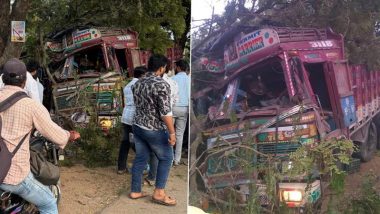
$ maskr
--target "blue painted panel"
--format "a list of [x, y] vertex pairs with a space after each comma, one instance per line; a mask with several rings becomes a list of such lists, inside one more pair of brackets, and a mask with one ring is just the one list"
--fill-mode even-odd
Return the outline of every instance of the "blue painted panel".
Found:
[[343, 114], [344, 120], [344, 125], [347, 127], [356, 122], [356, 110], [355, 103], [353, 95], [349, 95], [351, 96], [342, 97], [341, 100], [341, 106]]

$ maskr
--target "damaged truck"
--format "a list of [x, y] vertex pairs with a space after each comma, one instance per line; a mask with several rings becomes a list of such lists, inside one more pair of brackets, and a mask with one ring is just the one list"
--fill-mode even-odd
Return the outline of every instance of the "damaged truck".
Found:
[[[125, 29], [105, 27], [98, 27], [84, 26], [66, 29], [55, 33], [49, 37], [50, 41], [46, 44], [51, 62], [49, 67], [51, 71], [50, 79], [53, 83], [52, 93], [53, 107], [55, 114], [62, 118], [71, 118], [78, 122], [88, 122], [89, 115], [95, 118], [97, 123], [105, 129], [108, 129], [114, 125], [121, 114], [124, 104], [122, 88], [125, 84], [125, 80], [132, 75], [133, 69], [138, 66], [146, 65], [151, 52], [139, 49], [138, 33], [130, 29]], [[167, 57], [171, 62], [182, 57], [182, 51], [178, 48], [167, 48]]]
[[[199, 56], [202, 68], [220, 77], [218, 82], [194, 93], [192, 97], [195, 102], [199, 101], [209, 94], [223, 94], [213, 98], [214, 105], [210, 105], [207, 112], [208, 122], [207, 129], [203, 131], [203, 152], [218, 148], [233, 153], [239, 150], [228, 151], [228, 147], [240, 143], [242, 137], [250, 135], [258, 153], [251, 164], [259, 164], [262, 155], [272, 155], [280, 158], [279, 170], [293, 166], [288, 160], [289, 154], [304, 146], [312, 146], [322, 141], [334, 138], [343, 138], [352, 140], [359, 147], [358, 157], [365, 162], [370, 160], [378, 147], [380, 126], [377, 119], [380, 108], [380, 71], [369, 71], [365, 65], [350, 65], [346, 59], [343, 36], [334, 32], [330, 29], [274, 27], [259, 28], [246, 27], [235, 27], [224, 33], [207, 46]], [[266, 184], [260, 181], [261, 178], [245, 172], [243, 166], [237, 164], [233, 159], [234, 155], [225, 155], [225, 153], [208, 156], [198, 167], [206, 189], [216, 192], [223, 200], [228, 201], [223, 194], [224, 189], [233, 187], [240, 196], [240, 202], [246, 203], [252, 190], [248, 185], [254, 183], [257, 187], [259, 202], [262, 206], [267, 205]], [[278, 200], [290, 207], [301, 209], [311, 204], [319, 203], [321, 199], [321, 179], [316, 175], [310, 183], [302, 179], [281, 181], [276, 186]], [[294, 120], [296, 113], [298, 119]]]

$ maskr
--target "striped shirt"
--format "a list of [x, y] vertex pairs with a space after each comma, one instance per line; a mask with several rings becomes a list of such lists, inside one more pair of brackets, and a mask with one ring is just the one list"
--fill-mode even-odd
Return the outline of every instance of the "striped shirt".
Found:
[[[2, 126], [1, 135], [8, 149], [12, 152], [24, 136], [31, 131], [32, 128], [36, 128], [42, 135], [62, 148], [66, 145], [71, 134], [60, 127], [51, 120], [50, 115], [46, 108], [40, 102], [27, 98], [23, 98], [5, 111], [0, 114], [2, 118]], [[26, 178], [30, 171], [30, 164], [29, 139], [27, 136], [26, 140], [12, 159], [12, 163], [9, 171], [3, 182], [6, 184], [16, 185], [22, 182]], [[0, 89], [0, 103], [16, 92], [24, 90], [20, 87], [7, 85]]]

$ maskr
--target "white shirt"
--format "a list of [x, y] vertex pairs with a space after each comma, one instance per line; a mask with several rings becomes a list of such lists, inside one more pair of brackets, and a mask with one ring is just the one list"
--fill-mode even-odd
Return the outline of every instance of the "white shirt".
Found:
[[130, 125], [133, 125], [133, 120], [135, 112], [135, 106], [133, 98], [133, 94], [131, 88], [138, 80], [137, 78], [133, 78], [124, 88], [123, 90], [124, 94], [124, 99], [125, 107], [124, 107], [122, 116], [121, 121], [122, 123]]
[[[42, 103], [42, 98], [40, 99], [39, 91], [38, 87], [38, 83], [37, 82], [29, 72], [25, 72], [27, 73], [27, 77], [26, 82], [24, 89], [28, 96], [37, 101], [41, 103]], [[4, 87], [4, 84], [2, 80], [2, 74], [0, 77], [0, 88]]]
[[44, 87], [41, 83], [38, 77], [37, 79], [38, 90], [39, 94], [40, 102], [43, 103], [43, 95]]
[[29, 72], [27, 72], [27, 74], [26, 83], [24, 88], [29, 96], [30, 97], [35, 100], [39, 102], [41, 102], [41, 100], [39, 96], [39, 93], [38, 86], [37, 82]]
[[173, 108], [173, 104], [175, 104], [179, 99], [179, 95], [178, 84], [165, 73], [163, 74], [163, 78], [170, 86], [171, 95], [170, 93], [171, 100], [170, 100], [171, 102], [171, 109]]

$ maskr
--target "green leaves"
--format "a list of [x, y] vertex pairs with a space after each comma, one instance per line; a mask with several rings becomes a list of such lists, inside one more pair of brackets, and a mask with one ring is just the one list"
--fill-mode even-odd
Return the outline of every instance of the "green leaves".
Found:
[[[215, 36], [215, 31], [228, 29], [237, 19], [241, 20], [239, 24], [242, 25], [263, 26], [270, 25], [290, 27], [301, 27], [324, 28], [331, 27], [334, 31], [343, 35], [345, 43], [345, 50], [350, 62], [358, 64], [367, 64], [370, 69], [380, 68], [380, 51], [378, 48], [380, 38], [376, 36], [376, 32], [379, 36], [380, 8], [380, 1], [376, 0], [307, 0], [268, 0], [252, 1], [256, 3], [254, 7], [250, 8], [241, 7], [238, 2], [242, 1], [229, 0], [226, 5], [224, 14], [206, 22], [192, 35], [194, 47], [210, 35]], [[214, 27], [210, 27], [212, 23]]]
[[305, 173], [309, 174], [315, 169], [315, 165], [321, 174], [331, 173], [338, 174], [342, 173], [338, 166], [340, 164], [349, 164], [351, 154], [354, 150], [354, 146], [352, 142], [348, 140], [339, 140], [333, 139], [328, 141], [323, 141], [314, 147], [301, 147], [295, 152], [290, 155], [290, 160], [294, 162], [293, 168], [287, 171], [291, 175], [297, 175]]
[[[112, 27], [131, 28], [139, 33], [140, 43], [140, 47], [153, 50], [153, 52], [165, 53], [167, 48], [174, 45], [172, 44], [180, 39], [183, 33], [187, 33], [185, 19], [187, 12], [191, 10], [182, 6], [182, 0], [166, 0], [162, 1], [154, 0], [145, 1], [141, 0], [116, 0], [111, 3], [107, 1], [90, 0], [86, 1], [82, 0], [32, 0], [32, 4], [28, 19], [28, 33], [35, 46], [38, 32], [37, 29], [41, 29], [45, 36], [49, 33], [61, 30], [67, 27], [78, 25], [94, 24], [98, 26]], [[31, 48], [28, 55], [34, 55]]]

